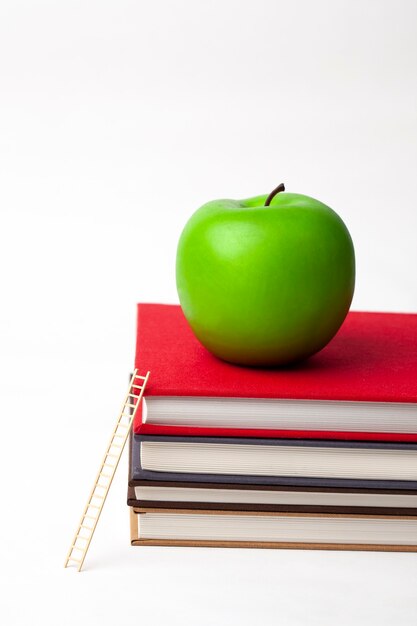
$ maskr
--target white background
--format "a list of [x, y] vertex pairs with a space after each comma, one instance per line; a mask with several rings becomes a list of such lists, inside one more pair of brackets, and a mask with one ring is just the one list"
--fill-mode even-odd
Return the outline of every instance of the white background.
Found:
[[3, 624], [151, 624], [318, 624], [415, 624], [417, 620], [417, 555], [401, 554], [130, 548], [126, 504], [126, 458], [111, 492], [82, 574], [63, 569], [64, 557], [116, 415], [133, 362], [136, 301], [176, 302], [174, 263], [177, 238], [188, 216], [201, 204], [217, 197], [237, 198], [266, 193], [283, 180], [289, 190], [315, 196], [339, 211], [352, 233], [357, 255], [357, 287], [353, 309], [417, 311], [417, 175], [417, 2], [404, 0], [178, 1], [79, 0], [44, 1], [2, 0], [0, 7], [0, 262], [1, 281], [0, 354], [2, 437], [0, 461], [2, 486], [0, 619]]

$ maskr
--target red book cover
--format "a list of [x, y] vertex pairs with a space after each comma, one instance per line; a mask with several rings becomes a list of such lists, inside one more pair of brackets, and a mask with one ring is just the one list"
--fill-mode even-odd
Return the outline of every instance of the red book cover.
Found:
[[[179, 305], [139, 304], [135, 366], [141, 373], [151, 371], [145, 396], [176, 396], [225, 397], [401, 403], [417, 403], [417, 314], [350, 312], [336, 336], [323, 350], [301, 364], [287, 368], [265, 369], [242, 367], [223, 362], [208, 352], [194, 336]], [[417, 433], [386, 433], [248, 429], [171, 426], [142, 423], [139, 415], [134, 424], [135, 433], [165, 435], [233, 437], [271, 437], [390, 441], [417, 441]]]

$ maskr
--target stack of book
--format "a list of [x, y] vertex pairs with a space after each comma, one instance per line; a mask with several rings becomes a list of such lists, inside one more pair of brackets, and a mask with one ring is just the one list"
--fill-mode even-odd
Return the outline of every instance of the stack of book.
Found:
[[141, 371], [151, 371], [141, 412], [137, 417], [131, 439], [128, 499], [131, 515], [131, 540], [133, 545], [159, 545], [308, 548], [417, 551], [417, 315], [350, 312], [341, 330], [326, 348], [304, 363], [281, 369], [254, 369], [227, 364], [208, 353], [193, 335], [178, 305], [141, 304], [138, 308], [138, 328], [135, 366]]

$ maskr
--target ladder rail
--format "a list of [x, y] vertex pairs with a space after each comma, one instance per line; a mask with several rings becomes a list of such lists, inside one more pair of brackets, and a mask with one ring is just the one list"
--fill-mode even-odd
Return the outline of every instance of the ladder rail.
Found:
[[[85, 506], [79, 523], [66, 558], [64, 567], [68, 567], [71, 561], [78, 564], [78, 572], [82, 567], [89, 547], [99, 520], [117, 469], [134, 420], [142, 399], [149, 376], [149, 370], [145, 376], [139, 376], [136, 368], [132, 375], [130, 383], [117, 419], [116, 425], [113, 430], [103, 458]], [[137, 396], [136, 401], [133, 405], [129, 402], [133, 388], [141, 390]], [[104, 468], [110, 473], [105, 475], [109, 482], [104, 486], [99, 484]], [[91, 527], [83, 526], [83, 522], [87, 518], [95, 520]], [[120, 434], [116, 435], [119, 426], [125, 427], [126, 432], [122, 435]], [[107, 457], [117, 458], [115, 464], [111, 465], [107, 463]], [[87, 542], [85, 546], [79, 548], [76, 544], [79, 539]], [[81, 529], [88, 530], [90, 536], [86, 537], [80, 535]], [[94, 518], [88, 514], [90, 508], [98, 511]], [[75, 549], [81, 552], [81, 557], [76, 557], [72, 556]], [[100, 505], [93, 505], [92, 501], [96, 498], [100, 500]], [[129, 419], [128, 424], [121, 424], [121, 421], [124, 417]], [[99, 494], [95, 493], [97, 489], [105, 490], [103, 494]], [[117, 454], [111, 454], [110, 449], [117, 449]], [[114, 444], [115, 435], [119, 437], [117, 445]], [[131, 409], [128, 415], [124, 412], [126, 408]], [[141, 381], [140, 385], [135, 384], [137, 380]]]

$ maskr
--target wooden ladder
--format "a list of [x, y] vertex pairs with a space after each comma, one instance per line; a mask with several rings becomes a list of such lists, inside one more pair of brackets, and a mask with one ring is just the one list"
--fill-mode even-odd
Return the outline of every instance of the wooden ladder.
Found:
[[82, 567], [111, 485], [133, 422], [140, 404], [149, 376], [149, 372], [144, 376], [139, 376], [136, 368], [132, 375], [128, 390], [126, 395], [114, 429], [88, 499], [66, 558], [64, 567], [77, 564], [79, 572]]

